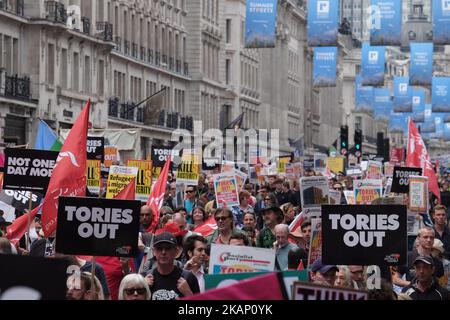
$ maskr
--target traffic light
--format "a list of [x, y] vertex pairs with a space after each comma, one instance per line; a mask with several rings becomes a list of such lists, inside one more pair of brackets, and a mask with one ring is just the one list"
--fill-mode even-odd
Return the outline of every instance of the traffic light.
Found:
[[359, 158], [362, 154], [362, 130], [356, 128], [354, 137], [355, 151], [355, 156]]
[[344, 125], [342, 127], [341, 125], [340, 136], [341, 154], [344, 155], [346, 155], [348, 151], [348, 126]]

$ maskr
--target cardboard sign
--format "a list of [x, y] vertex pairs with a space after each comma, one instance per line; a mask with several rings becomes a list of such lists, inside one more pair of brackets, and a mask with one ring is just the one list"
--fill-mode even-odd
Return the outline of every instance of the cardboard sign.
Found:
[[324, 154], [314, 154], [314, 171], [317, 172], [324, 174], [326, 173], [327, 161], [327, 156]]
[[147, 201], [150, 195], [152, 182], [152, 165], [151, 161], [147, 160], [127, 160], [127, 167], [135, 167], [138, 169], [137, 173], [135, 193], [135, 200], [139, 200], [143, 202]]
[[402, 265], [406, 263], [407, 247], [407, 239], [406, 206], [400, 205], [323, 205], [322, 210], [322, 225], [323, 229], [322, 260], [324, 264], [349, 265]]
[[29, 256], [0, 254], [0, 288], [0, 300], [65, 300], [67, 288], [66, 283], [68, 263], [64, 260], [33, 257]]
[[367, 179], [365, 180], [355, 180], [353, 184], [354, 188], [355, 198], [356, 204], [370, 204], [376, 199], [382, 197], [382, 180], [371, 180]]
[[215, 190], [217, 207], [219, 208], [226, 207], [230, 207], [234, 206], [239, 205], [238, 185], [237, 180], [235, 175], [231, 173], [221, 173], [213, 176], [214, 186]]
[[104, 143], [105, 141], [104, 137], [87, 137], [87, 159], [90, 160], [100, 160], [102, 163], [104, 160]]
[[274, 271], [275, 265], [275, 250], [243, 246], [236, 246], [213, 244], [211, 246], [211, 251], [209, 269], [209, 274], [217, 274], [230, 273], [245, 272]]
[[60, 253], [78, 255], [102, 256], [133, 257], [138, 253], [138, 240], [140, 212], [141, 202], [133, 200], [124, 200], [80, 197], [60, 197], [58, 208], [58, 220], [56, 236], [58, 240], [56, 243], [56, 251]]
[[371, 160], [368, 162], [367, 173], [367, 179], [382, 179], [382, 163], [378, 161], [375, 161]]
[[344, 289], [326, 286], [319, 285], [306, 282], [294, 282], [293, 287], [292, 300], [304, 300], [308, 301], [315, 300], [368, 300], [368, 292], [364, 291], [348, 289]]
[[132, 179], [136, 177], [138, 172], [138, 168], [134, 167], [116, 166], [111, 166], [109, 172], [107, 184], [107, 188], [106, 197], [108, 199], [112, 199], [118, 194], [129, 184]]
[[344, 166], [345, 162], [343, 157], [329, 157], [328, 160], [327, 164], [329, 169], [332, 173], [337, 174], [340, 172], [344, 172]]
[[48, 186], [49, 181], [59, 153], [58, 152], [29, 149], [20, 149], [12, 148], [10, 149], [5, 149], [5, 163], [4, 174], [3, 189], [35, 191], [45, 194]]
[[172, 155], [172, 160], [173, 160], [175, 156], [179, 156], [180, 153], [178, 149], [173, 149], [170, 147], [156, 145], [158, 146], [152, 146], [151, 158], [152, 164], [152, 175], [154, 179], [158, 178], [162, 169], [167, 161], [170, 154]]
[[428, 177], [411, 175], [409, 177], [409, 198], [408, 209], [412, 212], [424, 213], [428, 211]]
[[422, 174], [422, 169], [420, 168], [408, 167], [401, 167], [395, 166], [394, 169], [393, 176], [393, 180], [391, 190], [391, 192], [402, 193], [408, 193], [409, 191], [409, 177], [410, 175], [421, 176]]
[[112, 166], [114, 162], [118, 161], [118, 150], [116, 147], [106, 146], [104, 148], [104, 166], [108, 168]]
[[387, 177], [393, 177], [394, 165], [388, 162], [385, 162], [384, 165], [384, 176]]
[[98, 195], [100, 191], [101, 173], [101, 161], [99, 160], [87, 160], [87, 187], [90, 193], [92, 194], [96, 194]]
[[321, 176], [314, 176], [312, 177], [302, 177], [300, 180], [300, 188], [302, 208], [303, 211], [314, 211], [314, 209], [320, 211], [321, 205], [325, 203], [329, 204], [329, 193], [328, 178]]
[[177, 182], [186, 184], [187, 185], [192, 185], [197, 186], [199, 178], [200, 170], [200, 157], [198, 154], [194, 154], [184, 153], [182, 157], [182, 162], [178, 168], [176, 178]]
[[356, 204], [355, 198], [354, 191], [348, 190], [344, 190], [344, 195], [346, 199], [347, 204], [353, 205]]

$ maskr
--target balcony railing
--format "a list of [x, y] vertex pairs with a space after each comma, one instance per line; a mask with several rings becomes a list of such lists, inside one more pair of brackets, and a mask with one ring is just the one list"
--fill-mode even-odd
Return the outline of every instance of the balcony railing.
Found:
[[124, 52], [126, 55], [130, 55], [130, 51], [131, 47], [130, 41], [126, 40], [124, 42]]
[[187, 75], [189, 74], [189, 70], [188, 63], [186, 62], [184, 62], [184, 74]]
[[149, 63], [153, 63], [154, 59], [153, 51], [152, 49], [148, 49], [148, 61]]
[[86, 34], [90, 34], [91, 32], [91, 22], [89, 18], [87, 17], [82, 17], [81, 20], [82, 20], [82, 24], [83, 28], [82, 32]]
[[118, 36], [116, 36], [114, 40], [115, 44], [115, 50], [119, 51], [120, 53], [122, 50], [122, 38]]
[[145, 61], [146, 59], [146, 48], [142, 46], [140, 46], [140, 60], [141, 60]]
[[61, 3], [54, 1], [47, 1], [45, 2], [46, 6], [46, 19], [52, 21], [52, 22], [61, 23], [65, 24], [67, 19], [67, 14], [63, 3]]
[[184, 129], [191, 131], [193, 130], [193, 117], [189, 116], [180, 116], [180, 114], [176, 112], [168, 113], [164, 112], [166, 111], [161, 111], [159, 115], [158, 124], [160, 126], [166, 127], [168, 128], [175, 129], [179, 128]]
[[115, 98], [110, 98], [109, 102], [108, 111], [108, 115], [114, 117], [118, 117], [119, 104], [119, 100], [116, 96]]
[[8, 76], [6, 73], [5, 78], [5, 96], [15, 98], [26, 100], [31, 100], [30, 82], [30, 78], [25, 76], [26, 77], [18, 77], [18, 75]]
[[135, 121], [134, 120], [134, 113], [135, 107], [134, 109], [135, 103], [125, 102], [121, 104], [120, 105], [120, 118], [127, 120]]
[[22, 16], [24, 16], [24, 0], [6, 1], [8, 0], [0, 0], [0, 10], [8, 11], [9, 12]]
[[105, 41], [113, 41], [113, 26], [111, 23], [107, 22], [97, 22], [96, 27], [97, 25], [97, 31], [100, 32], [101, 39]]
[[155, 54], [155, 65], [159, 66], [160, 64], [160, 60], [161, 56], [160, 52], [156, 51]]
[[138, 57], [138, 45], [136, 43], [132, 43], [132, 57], [137, 59]]
[[144, 111], [142, 107], [138, 107], [137, 109], [136, 118], [136, 122], [138, 122], [143, 123], [144, 121]]
[[176, 72], [179, 72], [177, 73], [181, 72], [181, 62], [180, 60], [176, 60]]

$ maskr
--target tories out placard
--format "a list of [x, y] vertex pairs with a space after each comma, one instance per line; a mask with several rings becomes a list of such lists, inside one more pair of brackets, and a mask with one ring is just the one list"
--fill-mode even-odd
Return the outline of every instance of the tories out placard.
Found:
[[100, 160], [102, 163], [104, 160], [104, 147], [105, 141], [104, 137], [87, 137], [87, 159], [92, 160]]
[[138, 240], [140, 209], [140, 202], [133, 200], [125, 200], [79, 197], [60, 197], [58, 209], [58, 222], [56, 236], [58, 240], [56, 243], [56, 251], [60, 253], [78, 255], [132, 257], [138, 253]]
[[405, 205], [323, 205], [322, 210], [322, 259], [324, 264], [349, 265], [402, 265], [406, 263], [407, 245], [407, 210]]
[[8, 149], [5, 149], [5, 163], [4, 174], [3, 189], [21, 190], [36, 191], [45, 194], [58, 156], [58, 152], [29, 149], [21, 149], [12, 148]]
[[414, 175], [421, 176], [422, 174], [422, 169], [420, 168], [408, 167], [401, 167], [396, 166], [394, 167], [393, 180], [391, 190], [391, 192], [400, 193], [408, 193], [409, 191], [409, 177], [410, 175]]

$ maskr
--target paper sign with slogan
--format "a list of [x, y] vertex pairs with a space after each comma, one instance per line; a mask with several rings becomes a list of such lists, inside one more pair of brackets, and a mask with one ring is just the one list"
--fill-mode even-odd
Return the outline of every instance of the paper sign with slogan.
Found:
[[344, 158], [340, 157], [329, 157], [327, 163], [328, 167], [332, 173], [338, 174], [340, 172], [344, 172]]
[[1, 254], [0, 257], [0, 288], [0, 300], [64, 300], [66, 297], [67, 286], [66, 281], [69, 269], [69, 263], [61, 259], [50, 259], [42, 257], [34, 257], [22, 255], [11, 255]]
[[322, 260], [324, 264], [333, 265], [402, 265], [406, 263], [407, 253], [407, 214], [406, 205], [323, 205], [322, 210]]
[[382, 177], [382, 163], [378, 161], [375, 161], [371, 160], [368, 162], [367, 173], [367, 179], [381, 179]]
[[411, 175], [409, 177], [409, 198], [408, 209], [412, 212], [420, 213], [424, 213], [428, 211], [428, 177]]
[[347, 204], [356, 204], [355, 199], [354, 192], [350, 190], [344, 190], [344, 195], [346, 199]]
[[54, 167], [59, 153], [58, 152], [29, 149], [20, 149], [13, 148], [5, 150], [5, 161], [3, 189], [22, 190], [26, 190], [39, 192], [45, 194]]
[[104, 160], [104, 138], [102, 137], [87, 137], [87, 159], [92, 160], [100, 160], [102, 163]]
[[100, 190], [101, 172], [101, 161], [99, 160], [87, 160], [87, 187], [90, 193], [98, 195]]
[[242, 246], [237, 246], [213, 244], [211, 246], [211, 251], [209, 269], [209, 274], [217, 274], [230, 273], [245, 272], [274, 271], [275, 265], [275, 250]]
[[370, 204], [376, 199], [382, 197], [382, 180], [375, 180], [368, 179], [364, 180], [354, 180], [354, 188], [355, 198], [356, 204]]
[[143, 202], [147, 201], [150, 195], [152, 182], [152, 166], [151, 161], [147, 160], [127, 160], [127, 167], [135, 167], [138, 169], [136, 181], [136, 187], [135, 200], [139, 200]]
[[107, 146], [109, 147], [104, 147], [104, 166], [108, 168], [112, 166], [114, 162], [118, 161], [118, 151], [116, 147], [115, 147]]
[[349, 289], [338, 288], [309, 283], [307, 282], [294, 282], [293, 287], [292, 300], [304, 300], [308, 301], [315, 300], [368, 300], [368, 292], [364, 291]]
[[213, 178], [216, 197], [217, 208], [230, 207], [234, 206], [239, 205], [238, 186], [237, 180], [235, 175], [231, 173], [222, 173], [214, 176]]
[[388, 162], [385, 162], [384, 165], [384, 176], [387, 177], [393, 177], [394, 165]]
[[177, 183], [182, 183], [188, 185], [197, 185], [199, 180], [200, 168], [199, 168], [201, 163], [199, 154], [194, 154], [184, 153], [182, 157], [182, 161], [177, 171], [176, 179]]
[[300, 187], [302, 208], [303, 210], [308, 209], [317, 209], [320, 211], [321, 204], [325, 203], [329, 204], [329, 193], [328, 178], [321, 176], [314, 176], [312, 177], [302, 177], [300, 180]]
[[314, 171], [322, 173], [324, 173], [326, 172], [327, 162], [327, 156], [324, 154], [314, 154]]
[[408, 193], [409, 191], [409, 177], [410, 175], [421, 176], [422, 174], [422, 170], [421, 168], [409, 167], [401, 167], [395, 166], [397, 167], [394, 167], [392, 187], [391, 188], [391, 192], [400, 193]]
[[138, 252], [138, 240], [140, 212], [141, 202], [134, 200], [124, 200], [80, 197], [60, 197], [58, 208], [58, 220], [56, 236], [58, 240], [56, 243], [56, 251], [65, 254], [99, 256], [134, 257]]
[[285, 176], [286, 172], [286, 164], [289, 164], [290, 162], [290, 157], [280, 157], [278, 161], [278, 174], [284, 176]]
[[107, 188], [106, 197], [108, 199], [112, 199], [118, 194], [129, 184], [132, 179], [136, 177], [138, 172], [138, 168], [134, 167], [116, 166], [111, 166], [109, 172], [107, 184]]

